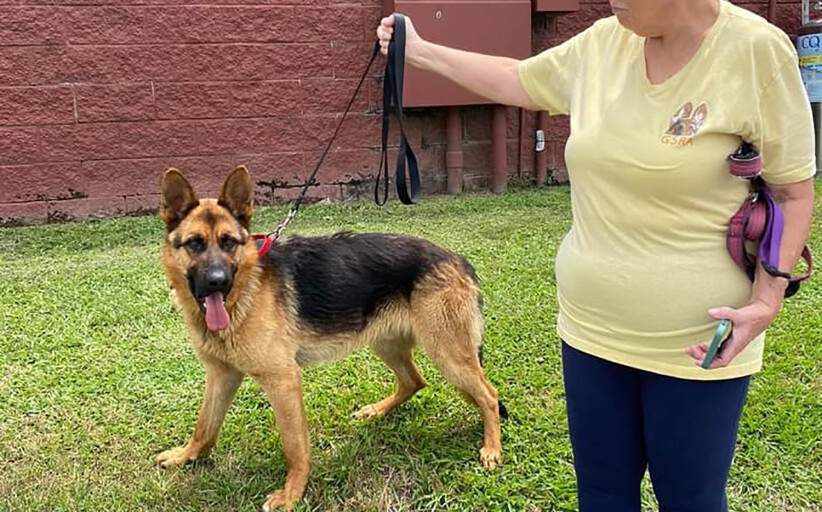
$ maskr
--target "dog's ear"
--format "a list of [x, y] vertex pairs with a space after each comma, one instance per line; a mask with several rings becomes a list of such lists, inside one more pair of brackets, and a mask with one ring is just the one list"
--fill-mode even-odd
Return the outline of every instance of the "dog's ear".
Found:
[[218, 204], [229, 210], [229, 211], [245, 229], [249, 229], [251, 219], [253, 211], [253, 183], [249, 172], [245, 166], [238, 166], [227, 178], [223, 185]]
[[199, 201], [193, 189], [190, 184], [180, 171], [174, 168], [169, 168], [164, 175], [162, 185], [162, 204], [160, 213], [168, 231], [174, 230], [190, 211], [198, 205]]
[[681, 120], [690, 118], [692, 113], [693, 109], [691, 102], [687, 102], [673, 115], [673, 120], [679, 121]]
[[693, 119], [695, 123], [699, 126], [704, 122], [707, 117], [708, 111], [706, 103], [701, 103], [696, 109], [693, 114]]

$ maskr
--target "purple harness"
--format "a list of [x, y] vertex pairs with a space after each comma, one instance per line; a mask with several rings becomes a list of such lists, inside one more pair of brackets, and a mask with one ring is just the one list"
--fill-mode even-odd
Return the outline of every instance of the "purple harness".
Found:
[[[806, 273], [793, 277], [789, 274], [779, 270], [780, 252], [781, 242], [785, 224], [784, 215], [774, 199], [761, 176], [761, 157], [753, 145], [745, 142], [729, 157], [731, 175], [750, 181], [751, 194], [730, 221], [726, 240], [728, 250], [732, 258], [748, 275], [750, 279], [754, 280], [757, 258], [768, 274], [786, 279], [790, 282], [784, 296], [790, 297], [798, 291], [800, 283], [810, 277], [813, 271], [812, 257], [808, 246], [803, 247], [802, 256], [807, 263], [808, 268]], [[746, 247], [746, 241], [757, 242], [757, 250], [755, 254], [749, 253]]]

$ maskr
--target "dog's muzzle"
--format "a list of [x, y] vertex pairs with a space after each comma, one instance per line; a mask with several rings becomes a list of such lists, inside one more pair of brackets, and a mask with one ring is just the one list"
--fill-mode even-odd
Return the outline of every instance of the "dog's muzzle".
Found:
[[223, 265], [212, 264], [207, 266], [198, 276], [190, 280], [193, 294], [197, 300], [204, 315], [208, 330], [226, 330], [230, 324], [230, 317], [225, 305], [226, 297], [231, 289], [233, 276], [229, 269]]

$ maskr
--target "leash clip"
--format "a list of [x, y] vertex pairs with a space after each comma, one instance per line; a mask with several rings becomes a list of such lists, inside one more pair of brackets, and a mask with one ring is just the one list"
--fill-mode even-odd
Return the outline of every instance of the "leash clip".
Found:
[[292, 207], [284, 221], [277, 225], [274, 230], [265, 234], [256, 234], [252, 236], [256, 240], [263, 240], [262, 244], [258, 249], [258, 257], [265, 256], [275, 242], [279, 239], [289, 223], [295, 216], [298, 208]]
[[756, 203], [759, 199], [759, 192], [757, 191], [752, 191], [749, 196], [749, 203], [752, 205]]

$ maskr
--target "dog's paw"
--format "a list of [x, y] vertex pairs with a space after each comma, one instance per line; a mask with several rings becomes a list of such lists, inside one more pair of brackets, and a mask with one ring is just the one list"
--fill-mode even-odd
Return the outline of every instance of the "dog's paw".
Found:
[[155, 457], [156, 462], [165, 468], [181, 466], [194, 461], [197, 459], [197, 454], [192, 452], [188, 445], [183, 446], [164, 451]]
[[483, 447], [480, 451], [480, 459], [482, 464], [486, 469], [491, 470], [495, 469], [502, 461], [501, 451], [496, 448], [491, 448]]
[[288, 511], [292, 510], [294, 505], [298, 500], [291, 499], [285, 489], [280, 489], [269, 495], [262, 508], [263, 512], [273, 512], [276, 510], [284, 510]]
[[384, 416], [384, 412], [382, 412], [376, 408], [374, 404], [370, 404], [361, 408], [361, 409], [352, 415], [355, 420], [366, 420], [372, 418], [378, 418]]

